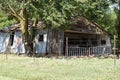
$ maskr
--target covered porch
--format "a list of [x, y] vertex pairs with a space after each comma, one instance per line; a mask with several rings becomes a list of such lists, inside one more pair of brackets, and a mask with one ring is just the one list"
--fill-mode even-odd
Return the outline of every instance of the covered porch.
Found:
[[66, 31], [64, 37], [64, 55], [67, 56], [88, 56], [93, 55], [106, 54], [110, 54], [112, 52], [111, 48], [111, 44], [109, 36], [105, 34], [100, 34], [80, 33], [70, 31]]

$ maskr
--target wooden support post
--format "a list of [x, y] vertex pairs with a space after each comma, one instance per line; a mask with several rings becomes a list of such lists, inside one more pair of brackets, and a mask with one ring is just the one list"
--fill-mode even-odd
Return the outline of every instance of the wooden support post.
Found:
[[88, 57], [92, 56], [91, 55], [91, 50], [92, 49], [88, 48]]
[[114, 53], [114, 66], [116, 66], [116, 56], [115, 58], [116, 52], [116, 35], [114, 35], [114, 45], [113, 49]]
[[66, 37], [66, 56], [68, 56], [68, 37]]

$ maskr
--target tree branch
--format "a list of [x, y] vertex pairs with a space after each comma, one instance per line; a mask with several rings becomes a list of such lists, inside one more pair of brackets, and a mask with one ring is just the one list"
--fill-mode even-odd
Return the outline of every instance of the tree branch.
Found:
[[11, 13], [17, 14], [15, 10], [8, 4], [9, 9], [13, 12]]
[[17, 13], [11, 6], [11, 5], [8, 4], [8, 6], [10, 10], [12, 13], [11, 14], [20, 20], [23, 19], [25, 19]]

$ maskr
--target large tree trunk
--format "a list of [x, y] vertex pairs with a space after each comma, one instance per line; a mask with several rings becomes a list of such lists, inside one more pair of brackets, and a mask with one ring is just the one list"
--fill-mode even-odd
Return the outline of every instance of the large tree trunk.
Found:
[[29, 38], [28, 40], [29, 36], [28, 29], [28, 25], [26, 24], [28, 24], [26, 20], [22, 20], [20, 21], [22, 34], [23, 38], [23, 42], [25, 46], [25, 53], [28, 53], [29, 52], [29, 48], [28, 50], [29, 46]]
[[24, 42], [23, 40], [25, 47], [25, 53], [30, 56], [33, 56], [31, 55], [35, 56], [35, 50], [34, 49], [35, 45], [34, 47], [35, 40], [34, 42], [35, 34], [35, 27], [37, 26], [38, 20], [36, 19], [33, 24], [33, 28], [32, 26], [31, 30], [28, 31], [28, 13], [26, 9], [25, 7], [23, 10], [22, 9], [20, 14], [22, 18], [23, 16], [23, 19], [20, 19], [21, 29], [23, 37]]
[[23, 8], [21, 11], [20, 16], [23, 17], [19, 19], [20, 21], [21, 29], [23, 38], [23, 42], [25, 47], [25, 52], [27, 55], [31, 55], [32, 54], [31, 41], [30, 36], [28, 30], [28, 14], [26, 8]]

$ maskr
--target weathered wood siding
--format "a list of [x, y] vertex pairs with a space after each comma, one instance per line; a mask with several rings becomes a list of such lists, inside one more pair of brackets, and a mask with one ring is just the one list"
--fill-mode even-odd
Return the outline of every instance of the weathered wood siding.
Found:
[[[13, 41], [13, 45], [8, 45], [10, 42], [9, 38], [10, 40], [10, 33], [0, 33], [0, 52], [4, 52], [17, 53], [25, 53], [24, 45], [22, 41], [22, 33], [18, 31], [17, 32], [16, 31], [14, 35], [13, 33], [14, 36]], [[20, 37], [20, 42], [18, 45], [18, 37]]]
[[0, 52], [5, 52], [6, 50], [6, 44], [8, 43], [6, 43], [9, 39], [9, 37], [10, 35], [6, 33], [2, 32], [0, 32]]
[[[11, 47], [11, 52], [14, 53], [25, 53], [25, 49], [22, 39], [22, 33], [20, 31], [16, 31], [14, 35], [13, 45]], [[19, 37], [20, 41], [18, 43], [18, 39]]]
[[53, 54], [62, 55], [63, 51], [64, 35], [64, 32], [58, 29], [48, 29], [48, 37], [47, 44], [48, 42], [47, 47], [47, 52]]
[[[38, 30], [36, 31], [35, 44], [35, 51], [36, 53], [40, 53], [45, 54], [46, 53], [47, 39], [47, 30]], [[39, 41], [40, 35], [43, 35], [43, 41]]]

